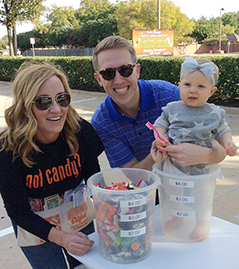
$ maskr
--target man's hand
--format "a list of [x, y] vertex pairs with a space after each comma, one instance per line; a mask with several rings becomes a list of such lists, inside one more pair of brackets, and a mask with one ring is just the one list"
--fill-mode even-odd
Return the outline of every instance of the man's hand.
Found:
[[180, 165], [184, 167], [199, 164], [203, 164], [210, 165], [212, 164], [221, 162], [226, 156], [226, 152], [224, 148], [216, 141], [214, 141], [216, 140], [212, 141], [212, 148], [203, 147], [201, 146], [189, 143], [184, 143], [176, 145], [171, 145], [166, 146], [166, 150], [169, 156], [172, 157], [175, 162]]

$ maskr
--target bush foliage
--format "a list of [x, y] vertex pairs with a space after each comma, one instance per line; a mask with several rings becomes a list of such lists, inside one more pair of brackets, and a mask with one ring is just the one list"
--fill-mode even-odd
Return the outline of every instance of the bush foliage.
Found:
[[[102, 92], [103, 90], [98, 84], [93, 75], [94, 71], [92, 63], [92, 57], [33, 57], [8, 57], [0, 57], [0, 81], [12, 81], [18, 68], [25, 61], [48, 61], [60, 66], [66, 74], [68, 78], [71, 89], [76, 89], [90, 91], [98, 91]], [[217, 84], [218, 90], [210, 100], [218, 103], [219, 104], [234, 105], [239, 106], [239, 57], [235, 56], [203, 56], [203, 57], [213, 61], [219, 68], [220, 72], [219, 80]], [[181, 63], [183, 62], [184, 58], [182, 57], [139, 57], [138, 61], [141, 65], [141, 79], [160, 79], [165, 80], [177, 85], [179, 81]]]

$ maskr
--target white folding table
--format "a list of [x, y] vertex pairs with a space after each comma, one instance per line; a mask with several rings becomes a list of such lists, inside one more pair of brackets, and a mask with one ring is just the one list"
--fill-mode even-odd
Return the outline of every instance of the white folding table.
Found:
[[208, 238], [202, 241], [190, 243], [183, 243], [174, 241], [167, 238], [162, 232], [160, 221], [160, 213], [159, 206], [156, 206], [155, 210], [154, 231], [152, 247], [152, 251], [148, 257], [138, 262], [125, 264], [112, 262], [104, 258], [99, 251], [98, 233], [93, 233], [88, 237], [95, 242], [91, 250], [83, 256], [79, 256], [71, 255], [89, 268], [96, 269], [128, 269], [142, 269], [147, 268], [154, 269], [192, 269], [239, 269], [239, 226], [215, 217], [212, 217], [210, 234]]

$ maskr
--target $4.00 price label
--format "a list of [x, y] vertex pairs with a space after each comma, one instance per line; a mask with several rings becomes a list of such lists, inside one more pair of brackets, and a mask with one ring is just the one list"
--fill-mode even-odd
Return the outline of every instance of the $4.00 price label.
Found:
[[135, 199], [124, 201], [120, 201], [120, 207], [123, 208], [121, 207], [126, 207], [128, 208], [140, 206], [146, 204], [146, 197], [144, 197], [140, 199]]
[[176, 187], [185, 188], [194, 188], [194, 181], [184, 181], [169, 179], [169, 185]]

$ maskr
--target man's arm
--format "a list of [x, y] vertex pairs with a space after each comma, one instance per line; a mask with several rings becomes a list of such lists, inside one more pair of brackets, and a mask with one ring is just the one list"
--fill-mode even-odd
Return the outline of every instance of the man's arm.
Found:
[[212, 140], [212, 148], [203, 147], [198, 145], [188, 143], [184, 143], [177, 145], [168, 145], [166, 148], [168, 155], [175, 159], [174, 160], [174, 161], [183, 167], [202, 163], [208, 165], [209, 165], [221, 162], [226, 156], [226, 151], [216, 140]]
[[153, 163], [154, 165], [154, 160], [152, 158], [150, 153], [145, 159], [139, 162], [138, 162], [136, 158], [132, 159], [131, 161], [126, 164], [120, 167], [123, 168], [137, 168], [149, 170], [151, 171], [152, 169]]
[[157, 146], [157, 142], [156, 140], [152, 142], [150, 153], [143, 161], [138, 162], [136, 158], [133, 159], [128, 163], [123, 166], [120, 167], [124, 168], [139, 168], [149, 170], [151, 171], [153, 166], [155, 162], [159, 163], [168, 158], [168, 155], [166, 151], [160, 151]]

